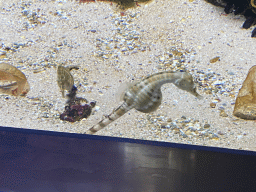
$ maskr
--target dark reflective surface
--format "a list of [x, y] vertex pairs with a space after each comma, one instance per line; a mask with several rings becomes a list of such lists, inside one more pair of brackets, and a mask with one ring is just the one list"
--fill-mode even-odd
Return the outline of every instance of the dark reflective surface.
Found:
[[162, 143], [127, 139], [94, 136], [51, 132], [19, 129], [6, 128], [0, 127], [0, 191], [11, 192], [94, 192], [98, 191], [101, 192], [134, 192], [197, 191], [253, 191], [256, 184], [255, 177], [256, 157], [254, 152], [250, 152], [191, 146], [187, 145]]

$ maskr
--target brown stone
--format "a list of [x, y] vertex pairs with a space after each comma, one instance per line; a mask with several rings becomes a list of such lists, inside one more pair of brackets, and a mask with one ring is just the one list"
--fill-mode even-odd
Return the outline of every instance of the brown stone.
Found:
[[210, 107], [213, 108], [217, 107], [216, 106], [216, 104], [214, 103], [210, 103]]
[[252, 120], [256, 120], [256, 65], [252, 67], [251, 67], [245, 80], [238, 94], [235, 105], [233, 114], [238, 117], [243, 119]]
[[228, 116], [224, 110], [220, 110], [220, 116], [223, 117], [228, 117]]

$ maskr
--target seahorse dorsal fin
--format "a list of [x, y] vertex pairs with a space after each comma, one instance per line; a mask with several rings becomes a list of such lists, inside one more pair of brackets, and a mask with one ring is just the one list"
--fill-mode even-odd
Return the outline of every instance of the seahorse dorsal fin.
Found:
[[124, 82], [123, 84], [122, 82], [118, 89], [117, 93], [115, 94], [117, 102], [122, 102], [124, 99], [125, 92], [132, 86], [136, 83], [134, 82]]

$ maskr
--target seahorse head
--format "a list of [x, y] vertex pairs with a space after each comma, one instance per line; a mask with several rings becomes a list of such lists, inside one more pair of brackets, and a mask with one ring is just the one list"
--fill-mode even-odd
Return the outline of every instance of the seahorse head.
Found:
[[174, 83], [177, 87], [190, 93], [198, 98], [198, 99], [202, 99], [202, 96], [198, 94], [196, 90], [196, 86], [194, 82], [193, 83], [193, 78], [191, 74], [187, 72], [182, 72], [181, 74], [181, 78], [177, 79]]

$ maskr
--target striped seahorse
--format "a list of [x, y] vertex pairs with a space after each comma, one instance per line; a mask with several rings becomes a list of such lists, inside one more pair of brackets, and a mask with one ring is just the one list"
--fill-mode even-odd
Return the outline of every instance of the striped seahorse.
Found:
[[85, 133], [89, 134], [93, 134], [102, 129], [109, 124], [123, 115], [130, 110], [134, 108], [139, 111], [145, 113], [149, 113], [154, 111], [158, 108], [161, 103], [162, 99], [161, 86], [166, 83], [172, 83], [179, 88], [188, 92], [200, 99], [203, 98], [196, 91], [196, 87], [193, 81], [193, 78], [191, 74], [187, 72], [183, 72], [163, 71], [165, 72], [160, 72], [149, 76], [138, 82], [134, 83], [127, 88], [123, 95], [124, 102], [108, 116], [92, 127]]

